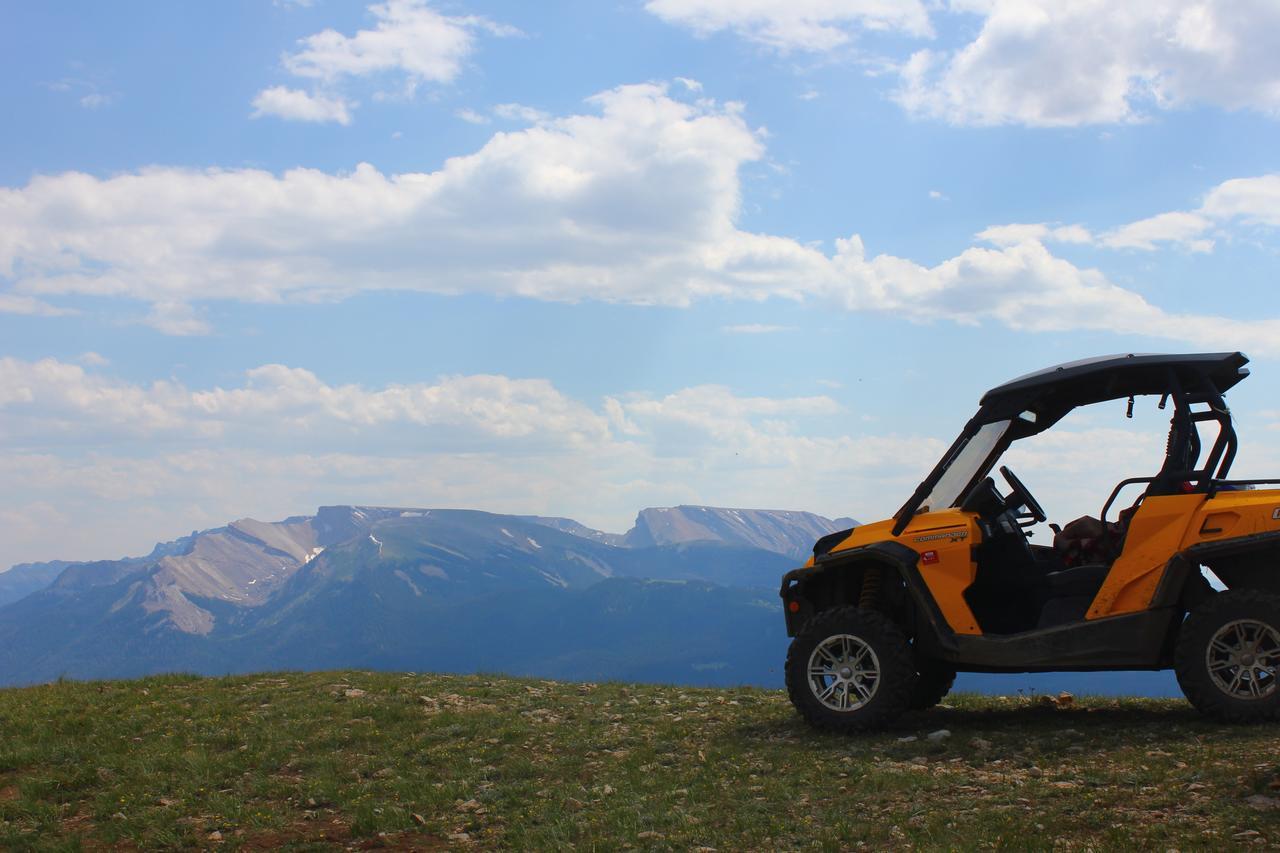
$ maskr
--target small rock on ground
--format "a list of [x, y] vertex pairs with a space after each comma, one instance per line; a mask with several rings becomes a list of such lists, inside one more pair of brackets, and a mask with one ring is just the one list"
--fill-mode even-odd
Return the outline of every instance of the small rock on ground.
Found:
[[1245, 803], [1256, 809], [1263, 810], [1268, 810], [1280, 808], [1280, 799], [1259, 794], [1245, 797]]

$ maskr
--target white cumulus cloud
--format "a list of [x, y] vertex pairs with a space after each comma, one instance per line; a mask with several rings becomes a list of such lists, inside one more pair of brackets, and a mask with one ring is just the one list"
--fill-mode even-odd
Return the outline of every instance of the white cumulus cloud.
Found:
[[[848, 45], [862, 30], [888, 30], [915, 42], [898, 54], [859, 57], [877, 70], [895, 70], [898, 84], [891, 94], [910, 113], [959, 125], [1019, 125], [1057, 127], [1141, 121], [1159, 111], [1201, 105], [1280, 116], [1280, 55], [1273, 48], [1280, 40], [1280, 6], [1271, 0], [1147, 0], [1133, 4], [1101, 0], [935, 0], [669, 0], [648, 0], [644, 8], [665, 21], [704, 36], [724, 32], [783, 53], [798, 51], [827, 55]], [[936, 37], [935, 24], [945, 33], [959, 33], [960, 44], [944, 44]]]
[[[856, 233], [835, 241], [835, 251], [739, 227], [742, 166], [764, 157], [763, 133], [751, 129], [737, 105], [680, 101], [658, 83], [622, 87], [594, 96], [584, 114], [545, 118], [529, 128], [496, 134], [474, 154], [451, 158], [435, 172], [386, 174], [365, 163], [346, 174], [299, 168], [280, 175], [249, 169], [199, 171], [158, 167], [103, 179], [80, 173], [36, 177], [23, 189], [0, 189], [0, 296], [44, 302], [71, 294], [125, 297], [156, 305], [148, 321], [170, 334], [205, 332], [198, 304], [208, 300], [272, 301], [336, 299], [365, 290], [415, 290], [446, 294], [474, 292], [561, 301], [593, 300], [681, 306], [702, 300], [817, 300], [853, 311], [888, 313], [917, 322], [995, 323], [1031, 331], [1088, 329], [1198, 343], [1232, 337], [1259, 354], [1280, 354], [1278, 321], [1170, 313], [1092, 270], [1052, 254], [1048, 244], [1097, 242], [1083, 225], [1001, 225], [983, 231], [978, 244], [932, 266], [902, 257], [869, 254]], [[1260, 225], [1276, 220], [1272, 180], [1223, 184], [1205, 199], [1206, 212]]]
[[748, 294], [757, 289], [716, 272], [721, 240], [734, 238], [739, 199], [738, 167], [763, 155], [763, 144], [735, 110], [708, 102], [690, 104], [673, 99], [659, 86], [647, 84], [611, 90], [591, 99], [592, 112], [545, 121], [531, 128], [496, 135], [476, 153], [449, 159], [437, 172], [388, 175], [364, 163], [345, 175], [298, 168], [278, 176], [258, 170], [153, 168], [103, 179], [76, 172], [34, 179], [25, 189], [0, 189], [0, 275], [21, 295], [84, 294], [127, 296], [156, 303], [210, 299], [267, 300], [332, 298], [366, 289], [414, 289], [448, 294], [474, 290], [564, 300], [588, 298], [682, 305], [701, 293]]
[[1043, 223], [1016, 223], [988, 227], [976, 235], [979, 239], [1002, 247], [1013, 246], [1026, 242], [1091, 243], [1094, 239], [1087, 229], [1079, 225], [1062, 225]]
[[499, 35], [515, 35], [514, 29], [478, 16], [451, 17], [439, 13], [421, 0], [388, 0], [368, 7], [377, 23], [373, 29], [361, 30], [350, 36], [329, 29], [299, 40], [299, 50], [285, 56], [284, 67], [295, 75], [330, 81], [346, 76], [365, 76], [392, 71], [401, 73], [411, 85], [421, 82], [450, 83], [461, 70], [462, 63], [473, 50], [475, 31], [482, 30]]
[[351, 123], [350, 104], [342, 97], [313, 94], [306, 91], [282, 86], [276, 86], [261, 91], [253, 101], [254, 112], [251, 117], [274, 116], [286, 119], [313, 122], [334, 122], [344, 125]]
[[33, 362], [0, 357], [0, 439], [60, 443], [113, 436], [118, 440], [201, 442], [212, 436], [258, 437], [261, 441], [286, 428], [290, 445], [311, 441], [342, 443], [359, 434], [397, 440], [396, 429], [457, 447], [493, 442], [566, 448], [604, 442], [609, 435], [606, 419], [561, 393], [545, 380], [486, 375], [445, 377], [434, 384], [421, 383], [372, 389], [357, 385], [330, 385], [308, 370], [270, 363], [248, 371], [241, 386], [229, 388], [191, 389], [171, 379], [144, 386], [116, 379], [94, 370], [103, 362], [86, 358], [83, 365], [48, 359]]
[[516, 29], [479, 16], [449, 16], [436, 11], [424, 0], [388, 0], [369, 6], [368, 11], [375, 21], [373, 28], [359, 30], [350, 36], [330, 28], [300, 39], [296, 50], [282, 56], [283, 69], [295, 77], [311, 80], [316, 88], [312, 92], [280, 86], [263, 89], [254, 100], [255, 116], [272, 115], [288, 119], [350, 123], [354, 102], [333, 90], [345, 81], [361, 78], [392, 79], [401, 92], [411, 97], [422, 83], [448, 84], [460, 74], [468, 57], [474, 52], [477, 32], [506, 37], [518, 34]]
[[956, 124], [1066, 126], [1141, 120], [1153, 111], [1202, 104], [1280, 115], [1280, 55], [1273, 48], [1280, 39], [1280, 6], [1270, 0], [1151, 0], [1139, 3], [1115, 3], [1108, 0], [988, 0], [973, 2], [951, 2], [950, 12], [980, 14], [981, 26], [973, 40], [954, 51], [933, 48], [918, 50], [900, 68], [901, 86], [894, 97], [911, 112]]
[[1204, 197], [1199, 207], [1191, 210], [1162, 212], [1121, 226], [1098, 236], [1098, 243], [1109, 248], [1155, 250], [1165, 243], [1196, 252], [1209, 252], [1215, 248], [1215, 235], [1230, 235], [1241, 228], [1274, 229], [1280, 226], [1280, 175], [1269, 174], [1255, 177], [1230, 179], [1212, 188]]
[[1219, 221], [1239, 220], [1247, 224], [1273, 227], [1280, 227], [1280, 173], [1260, 176], [1227, 180], [1211, 190], [1206, 196], [1200, 208], [1200, 213]]

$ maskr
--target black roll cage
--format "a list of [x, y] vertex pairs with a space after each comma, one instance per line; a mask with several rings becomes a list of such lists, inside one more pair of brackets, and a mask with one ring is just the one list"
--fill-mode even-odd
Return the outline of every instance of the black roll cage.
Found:
[[[1113, 356], [1060, 365], [1019, 378], [991, 390], [982, 397], [979, 410], [894, 517], [893, 536], [899, 536], [960, 453], [983, 426], [1008, 419], [1010, 426], [959, 493], [961, 501], [989, 472], [1014, 441], [1046, 431], [1077, 407], [1118, 399], [1160, 395], [1162, 409], [1171, 398], [1175, 407], [1162, 471], [1153, 477], [1130, 478], [1119, 483], [1103, 507], [1104, 516], [1124, 486], [1146, 482], [1148, 495], [1179, 493], [1188, 482], [1194, 491], [1213, 495], [1221, 487], [1247, 484], [1226, 479], [1237, 452], [1237, 438], [1223, 393], [1248, 375], [1246, 355], [1235, 353]], [[1213, 421], [1219, 425], [1218, 434], [1201, 468], [1187, 468], [1202, 452], [1197, 424]], [[1194, 411], [1196, 405], [1208, 405], [1207, 410]]]

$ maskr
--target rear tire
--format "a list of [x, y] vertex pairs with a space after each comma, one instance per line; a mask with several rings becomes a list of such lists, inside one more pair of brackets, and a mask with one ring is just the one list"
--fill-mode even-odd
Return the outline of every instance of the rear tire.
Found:
[[911, 689], [908, 704], [909, 710], [926, 710], [935, 706], [948, 694], [954, 683], [957, 671], [941, 662], [926, 659], [917, 662], [917, 674]]
[[1181, 627], [1175, 650], [1175, 669], [1180, 686], [1190, 703], [1204, 715], [1222, 722], [1243, 723], [1280, 719], [1280, 596], [1259, 590], [1239, 589], [1216, 593], [1193, 609]]
[[854, 607], [841, 607], [819, 613], [809, 620], [790, 644], [785, 667], [785, 678], [790, 699], [801, 715], [814, 727], [841, 732], [862, 731], [882, 727], [906, 710], [917, 675], [910, 648], [900, 629], [883, 613]]

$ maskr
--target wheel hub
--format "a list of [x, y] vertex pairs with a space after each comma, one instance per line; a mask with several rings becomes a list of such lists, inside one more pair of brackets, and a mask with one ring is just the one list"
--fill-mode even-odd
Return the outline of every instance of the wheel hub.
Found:
[[1269, 696], [1277, 690], [1280, 667], [1280, 631], [1259, 620], [1244, 619], [1227, 623], [1214, 634], [1206, 650], [1206, 667], [1216, 687], [1234, 699], [1253, 700]]
[[840, 634], [829, 637], [817, 645], [810, 656], [807, 669], [809, 687], [815, 697], [826, 707], [839, 711], [854, 711], [869, 702], [878, 690], [880, 675], [879, 661], [873, 649], [862, 639], [850, 634]]

